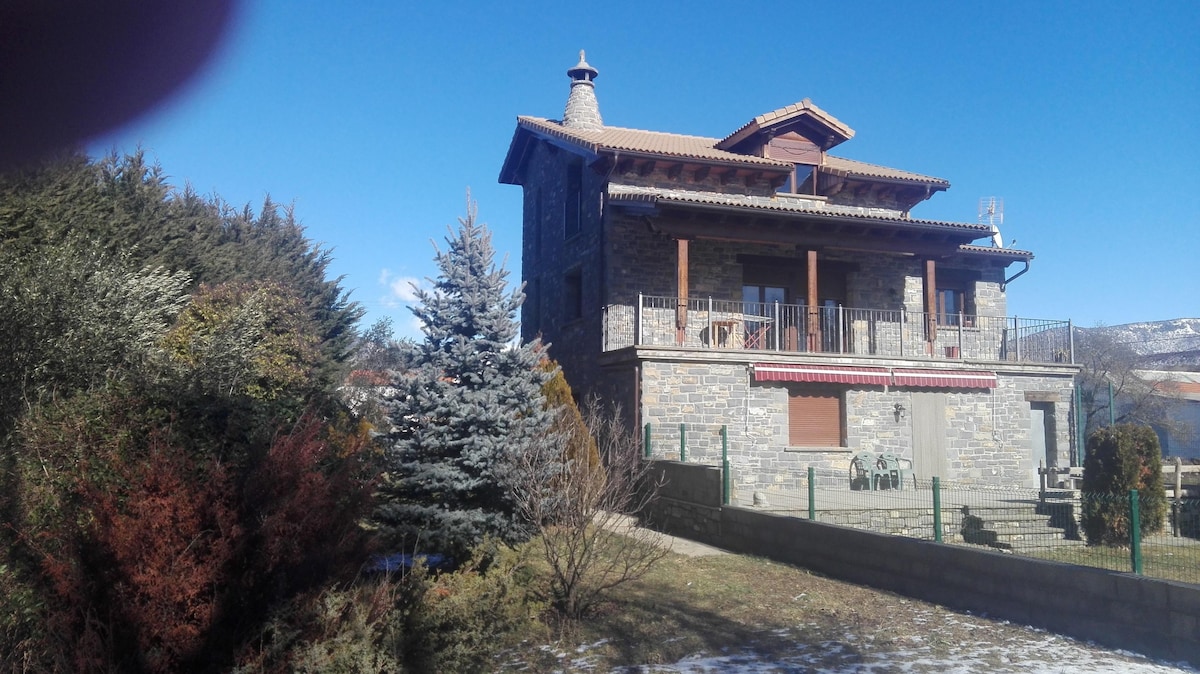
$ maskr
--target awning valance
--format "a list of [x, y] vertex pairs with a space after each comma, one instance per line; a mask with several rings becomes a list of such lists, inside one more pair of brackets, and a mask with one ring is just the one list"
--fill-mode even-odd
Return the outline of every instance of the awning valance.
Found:
[[891, 374], [888, 369], [880, 367], [866, 367], [831, 365], [771, 364], [755, 364], [754, 369], [755, 381], [783, 381], [833, 383], [887, 386], [891, 383]]
[[997, 386], [997, 376], [994, 372], [959, 370], [873, 367], [855, 366], [799, 364], [758, 363], [753, 366], [755, 381], [774, 381], [908, 387], [941, 388], [991, 389]]
[[985, 389], [995, 388], [998, 379], [994, 372], [950, 370], [914, 369], [902, 369], [898, 368], [893, 370], [893, 382], [895, 386], [947, 388], [962, 388]]

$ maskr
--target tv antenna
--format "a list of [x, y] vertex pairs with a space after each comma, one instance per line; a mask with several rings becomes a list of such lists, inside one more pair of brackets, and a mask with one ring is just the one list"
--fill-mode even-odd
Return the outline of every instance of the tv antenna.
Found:
[[977, 223], [990, 226], [992, 231], [992, 246], [1003, 249], [1003, 241], [1000, 232], [999, 226], [1003, 224], [1004, 207], [1003, 198], [993, 197], [981, 197], [979, 203]]

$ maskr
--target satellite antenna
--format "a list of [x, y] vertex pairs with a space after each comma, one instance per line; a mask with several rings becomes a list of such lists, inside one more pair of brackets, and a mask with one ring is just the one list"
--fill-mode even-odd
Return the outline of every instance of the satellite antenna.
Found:
[[978, 224], [990, 225], [992, 232], [992, 245], [997, 248], [1004, 248], [999, 226], [1003, 223], [1004, 202], [1002, 197], [980, 197], [977, 220]]

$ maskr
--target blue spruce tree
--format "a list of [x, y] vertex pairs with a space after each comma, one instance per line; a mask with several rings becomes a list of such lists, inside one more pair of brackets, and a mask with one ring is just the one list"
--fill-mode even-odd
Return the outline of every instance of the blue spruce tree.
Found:
[[430, 290], [417, 290], [418, 305], [412, 311], [423, 323], [424, 340], [411, 345], [411, 369], [397, 377], [395, 392], [384, 403], [394, 428], [386, 454], [387, 470], [380, 488], [374, 520], [384, 538], [408, 551], [440, 552], [461, 559], [486, 536], [511, 544], [529, 538], [533, 528], [519, 518], [510, 487], [514, 466], [513, 458], [543, 433], [550, 420], [544, 408], [541, 386], [548, 374], [539, 368], [539, 344], [518, 344], [516, 313], [525, 297], [520, 289], [507, 292], [507, 270], [495, 265], [491, 236], [485, 225], [476, 223], [476, 206], [468, 199], [467, 215], [446, 240], [449, 247], [435, 258], [440, 271]]

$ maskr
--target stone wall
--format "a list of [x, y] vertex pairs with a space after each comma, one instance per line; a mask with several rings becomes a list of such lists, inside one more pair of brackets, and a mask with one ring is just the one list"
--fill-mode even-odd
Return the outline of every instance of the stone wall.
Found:
[[[913, 459], [912, 416], [896, 417], [896, 403], [913, 410], [913, 388], [847, 387], [844, 396], [846, 446], [842, 447], [790, 447], [788, 440], [788, 384], [776, 382], [754, 382], [749, 363], [715, 358], [711, 360], [642, 362], [641, 424], [651, 423], [653, 455], [679, 458], [680, 424], [685, 424], [687, 460], [719, 466], [722, 448], [721, 427], [726, 428], [729, 458], [735, 469], [734, 495], [737, 502], [748, 503], [754, 492], [791, 492], [799, 489], [810, 465], [823, 475], [847, 475], [852, 456], [859, 451], [888, 452]], [[1000, 372], [995, 390], [945, 390], [945, 474], [937, 477], [957, 483], [1036, 487], [1039, 457], [1032, 455], [1030, 398], [1053, 405], [1058, 465], [1069, 465], [1072, 426], [1068, 423], [1073, 381], [1069, 376], [1039, 376]]]
[[[948, 606], [1034, 626], [1112, 647], [1134, 650], [1155, 657], [1200, 664], [1200, 587], [1121, 573], [848, 528], [738, 507], [712, 507], [712, 495], [699, 495], [695, 503], [678, 493], [660, 501], [644, 516], [655, 528], [739, 553], [758, 555], [837, 578]], [[656, 468], [668, 481], [698, 487], [706, 478], [711, 490], [714, 479], [700, 471], [713, 469], [656, 461]]]
[[[540, 141], [535, 145], [525, 168], [521, 276], [526, 285], [526, 301], [522, 308], [522, 339], [528, 341], [540, 336], [550, 347], [550, 355], [560, 362], [571, 386], [578, 391], [591, 391], [598, 376], [594, 355], [601, 347], [601, 308], [604, 303], [604, 271], [602, 261], [602, 195], [605, 177], [584, 165], [582, 169], [581, 200], [579, 232], [566, 233], [564, 215], [567, 202], [567, 166], [580, 157]], [[566, 278], [569, 274], [578, 277], [582, 293], [582, 316], [576, 319], [569, 314]]]

